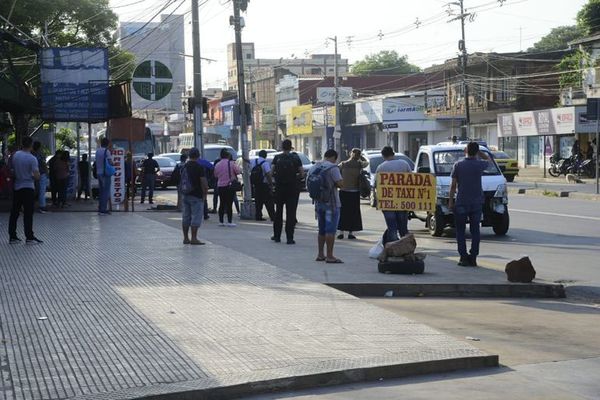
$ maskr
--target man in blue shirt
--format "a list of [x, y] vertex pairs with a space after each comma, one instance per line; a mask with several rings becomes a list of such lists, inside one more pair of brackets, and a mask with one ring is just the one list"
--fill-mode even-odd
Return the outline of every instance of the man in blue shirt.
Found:
[[[479, 253], [480, 233], [480, 224], [484, 199], [481, 180], [483, 173], [487, 167], [489, 158], [486, 153], [480, 151], [478, 143], [470, 141], [465, 150], [466, 158], [454, 164], [451, 174], [452, 180], [449, 197], [449, 208], [454, 210], [457, 246], [460, 257], [459, 266], [477, 266], [476, 259]], [[467, 217], [470, 223], [471, 243], [470, 253], [467, 254], [465, 234]], [[454, 197], [458, 187], [458, 194], [455, 202]]]
[[17, 221], [22, 207], [24, 216], [24, 228], [26, 239], [26, 244], [39, 244], [43, 242], [35, 237], [33, 231], [33, 214], [35, 198], [35, 181], [40, 180], [40, 175], [37, 158], [31, 154], [33, 141], [28, 135], [22, 139], [22, 149], [14, 154], [11, 158], [10, 167], [12, 171], [14, 182], [14, 189], [13, 200], [9, 222], [9, 240], [10, 244], [16, 244], [21, 242], [16, 232]]

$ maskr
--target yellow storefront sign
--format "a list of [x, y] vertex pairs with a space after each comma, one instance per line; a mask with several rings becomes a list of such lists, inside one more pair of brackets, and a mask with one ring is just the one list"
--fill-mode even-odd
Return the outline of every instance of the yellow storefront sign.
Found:
[[427, 211], [434, 212], [436, 207], [436, 178], [433, 174], [416, 173], [379, 172], [377, 176], [376, 189], [377, 187], [377, 209], [384, 211]]
[[312, 134], [313, 130], [312, 105], [305, 105], [301, 106], [291, 107], [291, 119], [290, 124], [288, 127], [288, 134], [293, 135], [301, 135]]

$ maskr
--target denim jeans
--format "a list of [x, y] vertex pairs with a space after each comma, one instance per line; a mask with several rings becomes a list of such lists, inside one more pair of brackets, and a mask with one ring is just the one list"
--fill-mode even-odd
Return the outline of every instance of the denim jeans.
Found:
[[48, 184], [48, 175], [46, 174], [40, 174], [39, 185], [38, 201], [40, 209], [41, 208], [45, 208], [46, 206], [46, 192]]
[[150, 188], [149, 189], [148, 197], [150, 202], [152, 202], [153, 198], [153, 194], [155, 186], [155, 174], [144, 174], [142, 181], [141, 202], [144, 202], [144, 200], [146, 196], [146, 187]]
[[337, 231], [337, 229], [340, 217], [340, 207], [333, 207], [330, 205], [318, 202], [316, 204], [316, 210], [318, 222], [318, 228], [319, 236], [334, 235]]
[[200, 227], [202, 223], [203, 219], [203, 214], [204, 202], [201, 198], [191, 195], [187, 195], [183, 194], [182, 205], [183, 205], [182, 212], [182, 227]]
[[465, 235], [467, 219], [470, 221], [471, 247], [470, 254], [476, 257], [479, 253], [480, 233], [480, 226], [482, 210], [482, 205], [478, 204], [472, 204], [470, 205], [456, 205], [454, 209], [455, 224], [456, 230], [456, 236], [458, 251], [461, 257], [467, 257], [466, 240]]
[[98, 175], [99, 189], [99, 212], [103, 213], [107, 213], [108, 201], [110, 196], [111, 190], [111, 176]]
[[386, 243], [389, 242], [395, 241], [399, 239], [398, 232], [402, 238], [408, 234], [408, 213], [405, 211], [383, 211], [384, 218], [387, 226], [387, 232]]
[[11, 239], [17, 237], [17, 223], [21, 208], [23, 209], [24, 231], [27, 240], [34, 238], [32, 226], [33, 226], [33, 213], [35, 198], [35, 193], [34, 189], [26, 188], [13, 191], [13, 200], [9, 220], [9, 236]]

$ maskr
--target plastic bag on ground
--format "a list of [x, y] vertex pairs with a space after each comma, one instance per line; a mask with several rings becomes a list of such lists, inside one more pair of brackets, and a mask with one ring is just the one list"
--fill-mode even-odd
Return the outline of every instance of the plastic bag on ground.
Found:
[[369, 258], [376, 259], [380, 256], [384, 249], [383, 243], [381, 238], [369, 251]]

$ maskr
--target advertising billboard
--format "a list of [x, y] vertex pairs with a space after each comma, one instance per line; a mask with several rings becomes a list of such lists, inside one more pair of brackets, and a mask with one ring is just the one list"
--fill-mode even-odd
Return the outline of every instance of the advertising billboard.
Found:
[[108, 60], [108, 52], [106, 48], [82, 48], [68, 47], [66, 48], [45, 48], [40, 51], [40, 57], [42, 100], [42, 118], [47, 121], [78, 122], [99, 122], [108, 120], [109, 75]]

